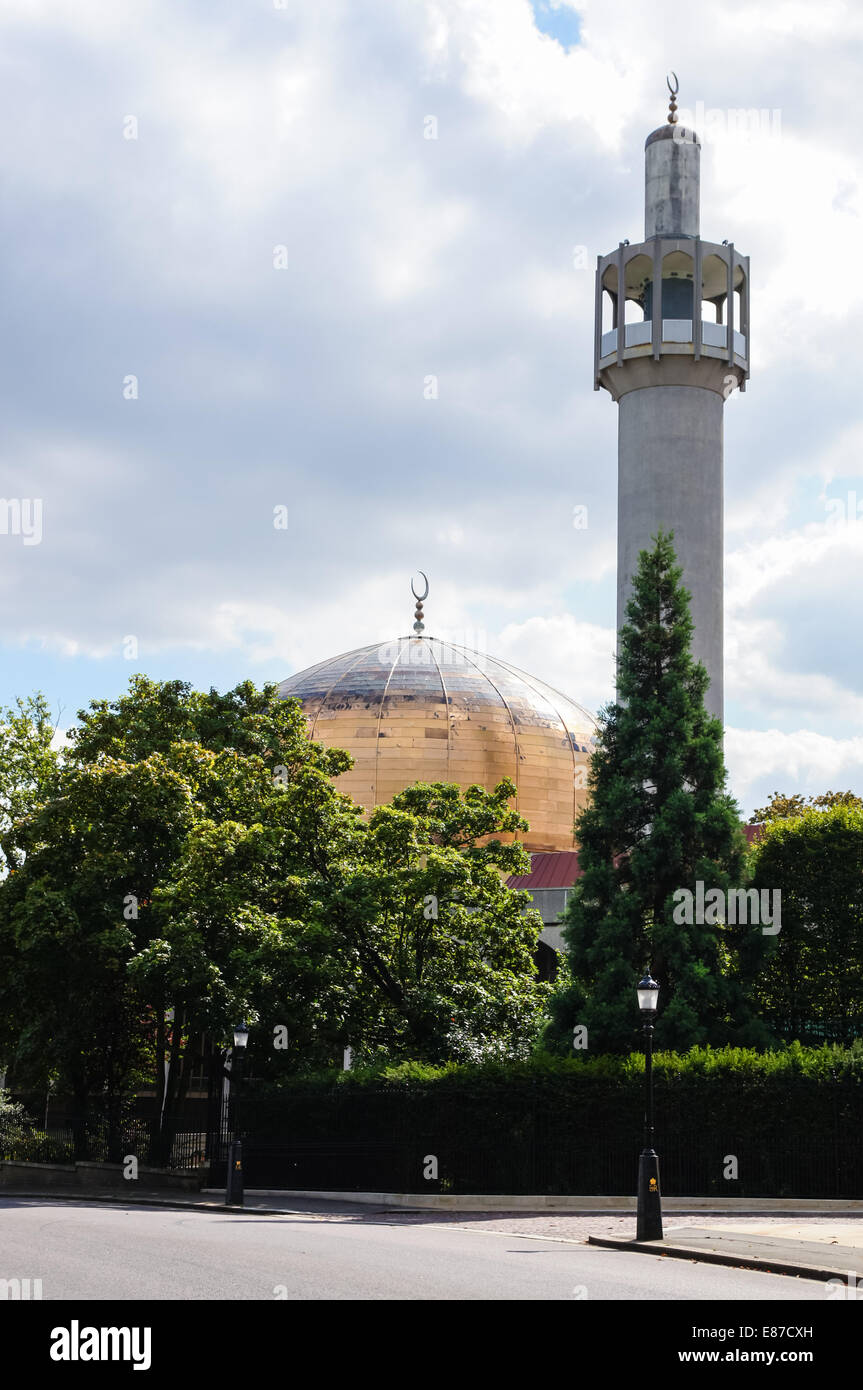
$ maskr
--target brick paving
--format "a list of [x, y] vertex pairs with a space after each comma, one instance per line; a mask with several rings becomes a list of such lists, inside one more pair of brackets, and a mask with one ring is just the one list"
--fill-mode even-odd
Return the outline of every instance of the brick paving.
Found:
[[[585, 1243], [590, 1235], [635, 1239], [636, 1220], [634, 1212], [622, 1214], [510, 1213], [409, 1212], [397, 1209], [372, 1208], [367, 1212], [316, 1213], [329, 1220], [386, 1221], [393, 1224], [444, 1224], [475, 1231], [497, 1232]], [[855, 1220], [863, 1223], [863, 1215], [771, 1216], [767, 1214], [715, 1216], [706, 1212], [680, 1214], [664, 1213], [664, 1233], [684, 1227], [750, 1227], [753, 1231], [785, 1226], [792, 1222], [797, 1226], [845, 1224]]]

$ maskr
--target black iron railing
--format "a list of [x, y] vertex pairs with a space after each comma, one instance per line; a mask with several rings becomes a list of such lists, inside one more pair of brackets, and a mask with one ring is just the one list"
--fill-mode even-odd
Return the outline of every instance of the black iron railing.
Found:
[[104, 1120], [89, 1118], [83, 1120], [68, 1117], [58, 1124], [51, 1122], [47, 1130], [15, 1124], [4, 1126], [0, 1121], [0, 1160], [45, 1163], [71, 1163], [75, 1161], [122, 1162], [129, 1157], [135, 1157], [141, 1165], [183, 1170], [202, 1168], [206, 1161], [207, 1134], [205, 1130], [179, 1130], [172, 1136], [168, 1154], [152, 1119], [125, 1120], [118, 1126], [111, 1126]]
[[[616, 1196], [634, 1191], [638, 1152], [637, 1135], [616, 1143], [600, 1140], [578, 1144], [547, 1143], [542, 1145], [450, 1144], [444, 1138], [396, 1142], [328, 1139], [289, 1141], [244, 1135], [245, 1180], [247, 1187], [321, 1191], [438, 1192], [487, 1194]], [[660, 1147], [662, 1186], [666, 1195], [716, 1197], [856, 1198], [863, 1194], [863, 1141], [849, 1142], [838, 1152], [832, 1143], [810, 1144], [800, 1141], [776, 1146], [769, 1152], [735, 1138], [700, 1134], [680, 1137]], [[220, 1186], [225, 1178], [224, 1160], [211, 1165], [210, 1182]]]

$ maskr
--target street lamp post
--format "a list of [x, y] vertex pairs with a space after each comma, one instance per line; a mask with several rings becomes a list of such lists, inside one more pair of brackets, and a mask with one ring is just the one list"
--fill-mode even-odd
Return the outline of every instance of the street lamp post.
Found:
[[637, 1203], [637, 1240], [659, 1240], [663, 1238], [658, 1156], [654, 1148], [653, 1062], [653, 1035], [659, 987], [647, 971], [637, 987], [638, 1002], [642, 1017], [645, 1036], [645, 1072], [646, 1092], [644, 1144], [639, 1161]]
[[244, 1193], [242, 1155], [242, 1142], [239, 1131], [239, 1091], [241, 1079], [242, 1064], [248, 1039], [248, 1029], [244, 1021], [233, 1030], [233, 1052], [230, 1084], [233, 1115], [233, 1124], [232, 1129], [234, 1136], [229, 1149], [226, 1195], [226, 1205], [237, 1206], [244, 1206]]

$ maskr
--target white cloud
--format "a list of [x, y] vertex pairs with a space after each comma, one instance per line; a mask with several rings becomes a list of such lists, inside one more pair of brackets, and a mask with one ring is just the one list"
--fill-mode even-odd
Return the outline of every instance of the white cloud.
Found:
[[522, 623], [510, 623], [501, 630], [492, 646], [493, 654], [506, 658], [523, 670], [537, 676], [592, 711], [614, 697], [614, 661], [616, 638], [614, 630], [578, 620], [568, 613], [550, 617], [534, 617]]
[[838, 739], [807, 729], [786, 733], [773, 729], [755, 731], [726, 728], [725, 751], [732, 789], [748, 815], [758, 805], [764, 805], [773, 791], [789, 794], [799, 791], [805, 795], [815, 794], [829, 790], [860, 790], [863, 783], [863, 737]]
[[734, 614], [748, 609], [763, 590], [785, 582], [807, 587], [813, 571], [848, 574], [849, 568], [856, 569], [863, 563], [863, 520], [854, 525], [837, 524], [832, 515], [828, 517], [825, 503], [823, 521], [811, 523], [798, 531], [786, 531], [741, 547], [726, 557], [726, 610]]
[[[490, 648], [595, 708], [612, 693], [615, 610], [615, 407], [592, 389], [592, 272], [573, 266], [573, 247], [586, 246], [588, 259], [641, 232], [644, 136], [665, 119], [665, 68], [676, 66], [685, 107], [780, 110], [778, 138], [704, 140], [702, 230], [751, 254], [754, 360], [751, 388], [727, 407], [727, 691], [770, 759], [794, 728], [826, 729], [856, 767], [844, 730], [863, 716], [859, 657], [850, 648], [863, 572], [857, 533], [828, 524], [832, 480], [859, 476], [863, 430], [858, 327], [863, 289], [844, 268], [858, 241], [863, 167], [858, 136], [860, 6], [833, 0], [815, 8], [787, 0], [676, 11], [671, 58], [667, 10], [658, 0], [582, 0], [581, 42], [568, 51], [536, 29], [529, 0], [370, 0], [290, 7], [84, 1], [9, 0], [0, 17], [3, 89], [17, 132], [0, 150], [7, 194], [2, 206], [5, 406], [0, 432], [3, 495], [43, 496], [45, 541], [29, 550], [2, 548], [3, 638], [31, 650], [110, 657], [128, 632], [147, 650], [284, 662], [284, 675], [320, 658], [410, 630], [409, 576], [421, 565], [431, 578], [427, 631], [488, 631]], [[270, 520], [275, 503], [290, 507], [290, 531], [274, 537]], [[140, 401], [121, 401], [124, 373], [140, 374]], [[815, 760], [793, 775], [828, 775], [822, 744]], [[139, 140], [122, 139], [125, 114], [139, 115]], [[589, 529], [573, 531], [572, 508], [589, 506]], [[273, 245], [288, 246], [288, 270], [273, 270]], [[427, 374], [439, 375], [439, 400], [422, 399]], [[438, 120], [437, 140], [422, 138], [427, 114]]]

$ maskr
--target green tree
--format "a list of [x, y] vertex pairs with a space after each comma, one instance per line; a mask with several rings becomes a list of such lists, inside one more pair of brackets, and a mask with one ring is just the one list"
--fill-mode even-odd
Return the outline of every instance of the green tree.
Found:
[[517, 843], [503, 843], [499, 836], [528, 828], [526, 821], [508, 806], [516, 785], [505, 779], [491, 792], [473, 785], [462, 794], [453, 784], [415, 784], [373, 814], [361, 842], [359, 857], [346, 873], [336, 861], [332, 868], [343, 878], [326, 911], [340, 950], [376, 988], [359, 994], [346, 1026], [361, 1042], [360, 1054], [463, 1061], [527, 1055], [537, 1034], [548, 989], [536, 980], [534, 957], [542, 919], [534, 909], [525, 910], [530, 897], [507, 889], [503, 876], [528, 870], [529, 858]]
[[258, 1036], [267, 1039], [282, 1025], [291, 1040], [284, 1059], [256, 1055], [256, 1071], [278, 1060], [314, 1067], [350, 1044], [358, 1060], [401, 1056], [434, 1060], [527, 1053], [538, 1028], [546, 989], [536, 981], [533, 955], [542, 920], [526, 908], [527, 896], [507, 890], [501, 874], [526, 869], [528, 859], [519, 845], [502, 843], [498, 836], [524, 827], [524, 821], [507, 807], [515, 786], [507, 781], [494, 790], [418, 784], [363, 821], [352, 803], [334, 793], [328, 782], [300, 777], [292, 770], [266, 793], [270, 804], [253, 820], [202, 821], [193, 829], [172, 881], [155, 893], [154, 905], [163, 930], [132, 964], [133, 972], [172, 999], [183, 995], [192, 1027], [211, 1030], [224, 1015], [223, 993], [229, 976], [215, 974], [240, 923], [242, 951], [235, 948], [228, 958], [233, 1009], [260, 1021]]
[[781, 931], [770, 941], [768, 957], [753, 986], [753, 995], [758, 1006], [787, 1038], [816, 1038], [821, 1034], [847, 1040], [860, 1035], [863, 1024], [863, 807], [840, 800], [824, 810], [815, 809], [821, 799], [815, 798], [802, 813], [770, 820], [752, 851], [753, 885], [760, 890], [781, 892]]
[[787, 796], [778, 792], [773, 793], [767, 806], [755, 810], [750, 818], [750, 824], [769, 824], [786, 819], [800, 817], [807, 809], [824, 810], [839, 806], [863, 808], [863, 800], [850, 791], [842, 792], [828, 791], [819, 795], [806, 798], [800, 793]]
[[[266, 817], [283, 775], [312, 781], [353, 822], [359, 813], [334, 791], [329, 778], [349, 766], [347, 755], [309, 743], [298, 707], [278, 700], [274, 686], [258, 692], [250, 682], [225, 695], [195, 692], [183, 682], [157, 683], [135, 676], [128, 693], [115, 702], [99, 701], [83, 712], [46, 796], [27, 805], [12, 827], [16, 845], [14, 871], [0, 889], [0, 1025], [17, 1077], [41, 1085], [46, 1072], [56, 1068], [81, 1113], [95, 1100], [117, 1132], [122, 1098], [139, 1085], [146, 1066], [157, 1088], [157, 1110], [169, 1126], [196, 1060], [202, 1029], [208, 1028], [208, 1048], [227, 1035], [248, 1004], [242, 974], [260, 963], [260, 944], [239, 914], [199, 975], [167, 977], [174, 992], [164, 990], [158, 972], [143, 968], [164, 936], [164, 892], [177, 872], [191, 838], [211, 827], [253, 824]], [[252, 892], [241, 876], [226, 888], [240, 906]]]
[[37, 693], [25, 699], [19, 698], [14, 706], [0, 711], [0, 873], [15, 868], [18, 862], [18, 849], [13, 831], [50, 792], [56, 785], [59, 765], [59, 755], [53, 744], [56, 728], [44, 695]]
[[661, 985], [656, 1035], [659, 1046], [682, 1050], [697, 1044], [742, 1040], [746, 1015], [739, 972], [741, 946], [746, 956], [760, 948], [720, 922], [675, 922], [676, 890], [695, 892], [697, 883], [724, 891], [742, 881], [745, 847], [738, 810], [726, 787], [721, 723], [704, 710], [707, 671], [690, 656], [693, 621], [669, 534], [659, 533], [651, 550], [642, 552], [618, 645], [617, 700], [600, 712], [596, 751], [591, 758], [590, 801], [575, 825], [582, 874], [570, 896], [564, 920], [567, 959], [546, 1039], [558, 1051], [570, 1048], [575, 1024], [587, 1025], [590, 1050], [628, 1051], [636, 1040], [635, 984], [647, 966]]
[[[82, 1107], [96, 1094], [116, 1128], [122, 1101], [147, 1069], [154, 1076], [165, 1141], [191, 1072], [202, 1051], [216, 1064], [221, 1045], [242, 1016], [256, 1025], [257, 1066], [265, 1070], [341, 1061], [341, 1046], [435, 1057], [524, 1049], [535, 1031], [544, 995], [531, 961], [540, 919], [523, 911], [527, 897], [506, 890], [500, 874], [527, 867], [523, 850], [500, 840], [526, 824], [507, 806], [515, 788], [415, 788], [368, 819], [332, 782], [351, 765], [348, 754], [310, 742], [300, 705], [246, 682], [225, 695], [137, 677], [120, 700], [90, 704], [41, 797], [30, 800], [11, 826], [16, 868], [0, 889], [0, 1041], [14, 1057], [16, 1073], [42, 1083], [52, 1069]], [[273, 1042], [276, 1029], [288, 1035], [288, 1051], [277, 1054]]]

